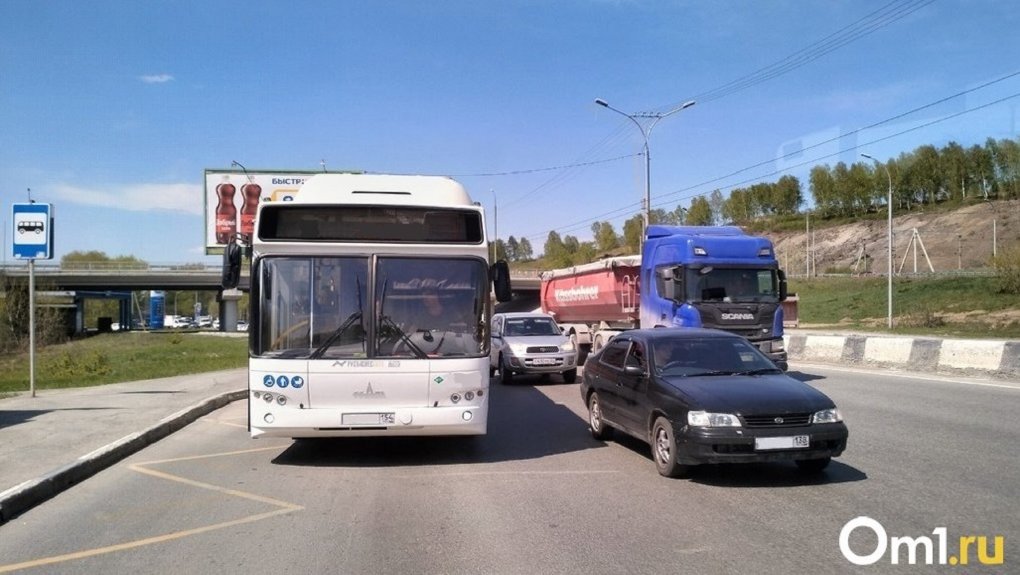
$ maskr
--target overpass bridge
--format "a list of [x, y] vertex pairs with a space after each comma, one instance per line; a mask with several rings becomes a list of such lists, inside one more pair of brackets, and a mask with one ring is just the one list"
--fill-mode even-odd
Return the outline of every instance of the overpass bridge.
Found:
[[[250, 290], [250, 276], [246, 273], [242, 274], [237, 290], [224, 291], [221, 286], [222, 265], [216, 264], [187, 263], [183, 264], [152, 264], [136, 262], [76, 262], [66, 265], [54, 262], [35, 262], [35, 280], [37, 289], [59, 291], [74, 299], [77, 307], [78, 329], [84, 329], [81, 310], [85, 298], [115, 297], [126, 292], [155, 290], [160, 291], [187, 290], [192, 291], [216, 291], [220, 307], [220, 326], [236, 326], [238, 300], [241, 293]], [[536, 297], [540, 287], [539, 270], [511, 270], [511, 284], [516, 295], [531, 298]], [[0, 276], [27, 282], [28, 274], [27, 261], [0, 265]], [[120, 325], [131, 325], [131, 303], [129, 297], [120, 297]]]
[[[219, 291], [222, 267], [218, 264], [154, 264], [109, 262], [79, 263], [63, 266], [58, 263], [46, 263], [36, 262], [35, 269], [36, 282], [45, 284], [47, 289], [70, 291], [200, 290], [207, 291]], [[540, 286], [539, 270], [515, 270], [511, 269], [511, 283], [515, 291], [538, 291]], [[0, 272], [4, 277], [28, 278], [28, 263], [0, 265]], [[247, 273], [243, 273], [238, 288], [243, 291], [249, 291], [250, 279]]]

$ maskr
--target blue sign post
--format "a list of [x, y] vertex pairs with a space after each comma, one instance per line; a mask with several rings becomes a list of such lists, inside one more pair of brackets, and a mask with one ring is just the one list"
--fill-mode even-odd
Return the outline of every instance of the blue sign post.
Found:
[[35, 203], [14, 203], [13, 208], [13, 258], [18, 259], [52, 259], [53, 220], [51, 204]]
[[53, 221], [51, 204], [30, 203], [13, 203], [13, 227], [13, 258], [28, 260], [29, 277], [29, 368], [31, 397], [35, 397], [35, 296], [34, 265], [36, 259], [52, 259]]

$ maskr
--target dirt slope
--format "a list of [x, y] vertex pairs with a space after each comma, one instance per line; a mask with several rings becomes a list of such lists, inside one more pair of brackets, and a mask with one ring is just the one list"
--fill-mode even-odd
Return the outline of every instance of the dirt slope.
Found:
[[[923, 209], [895, 216], [893, 222], [893, 262], [895, 270], [910, 274], [916, 268], [919, 273], [930, 271], [925, 251], [935, 271], [988, 269], [993, 249], [993, 225], [998, 253], [1020, 246], [1020, 201], [1012, 200], [977, 204], [942, 213], [925, 213]], [[887, 219], [865, 221], [828, 228], [813, 229], [815, 224], [811, 221], [812, 274], [823, 274], [832, 272], [843, 273], [855, 268], [859, 273], [867, 270], [884, 275], [887, 265]], [[804, 276], [807, 270], [807, 247], [805, 230], [795, 233], [764, 233], [774, 242], [781, 265], [790, 276]]]

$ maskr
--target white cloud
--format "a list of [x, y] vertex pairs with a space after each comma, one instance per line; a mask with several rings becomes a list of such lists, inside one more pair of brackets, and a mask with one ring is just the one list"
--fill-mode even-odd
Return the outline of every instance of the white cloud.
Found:
[[166, 83], [174, 80], [173, 76], [169, 74], [159, 74], [155, 75], [143, 75], [138, 78], [143, 82], [149, 84], [157, 84]]
[[63, 184], [55, 186], [54, 192], [59, 199], [79, 204], [107, 207], [138, 212], [168, 210], [198, 215], [204, 214], [203, 186], [195, 184], [143, 184], [95, 189], [84, 188]]

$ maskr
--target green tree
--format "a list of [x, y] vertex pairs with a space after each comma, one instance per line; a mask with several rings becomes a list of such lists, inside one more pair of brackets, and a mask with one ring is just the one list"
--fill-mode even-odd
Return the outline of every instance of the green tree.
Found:
[[939, 152], [940, 168], [945, 177], [945, 190], [948, 196], [948, 200], [955, 204], [963, 202], [968, 174], [968, 168], [967, 153], [962, 146], [952, 140]]
[[692, 199], [690, 208], [687, 212], [685, 224], [699, 226], [707, 226], [712, 225], [714, 219], [710, 202], [700, 195]]
[[516, 262], [520, 259], [519, 255], [520, 249], [520, 245], [515, 237], [511, 235], [508, 239], [506, 248], [507, 252], [506, 256], [508, 261], [512, 262]]
[[571, 263], [571, 255], [565, 245], [563, 240], [558, 233], [554, 231], [550, 231], [544, 246], [544, 257], [549, 265], [554, 268], [569, 266]]
[[796, 214], [799, 210], [804, 201], [801, 189], [800, 181], [795, 176], [788, 175], [780, 177], [773, 188], [772, 203], [777, 214], [786, 215]]
[[615, 231], [611, 223], [598, 221], [593, 224], [591, 228], [595, 244], [596, 250], [603, 253], [608, 252], [615, 249], [619, 246], [620, 240]]
[[629, 253], [639, 253], [641, 244], [641, 239], [643, 232], [643, 218], [641, 214], [638, 214], [625, 221], [623, 230], [624, 234], [624, 243]]
[[713, 219], [712, 223], [721, 223], [725, 199], [722, 193], [719, 189], [714, 189], [709, 195], [708, 202], [711, 208], [711, 212]]
[[524, 262], [534, 260], [534, 255], [532, 246], [528, 238], [522, 237], [519, 242], [518, 248], [515, 261], [519, 261]]

